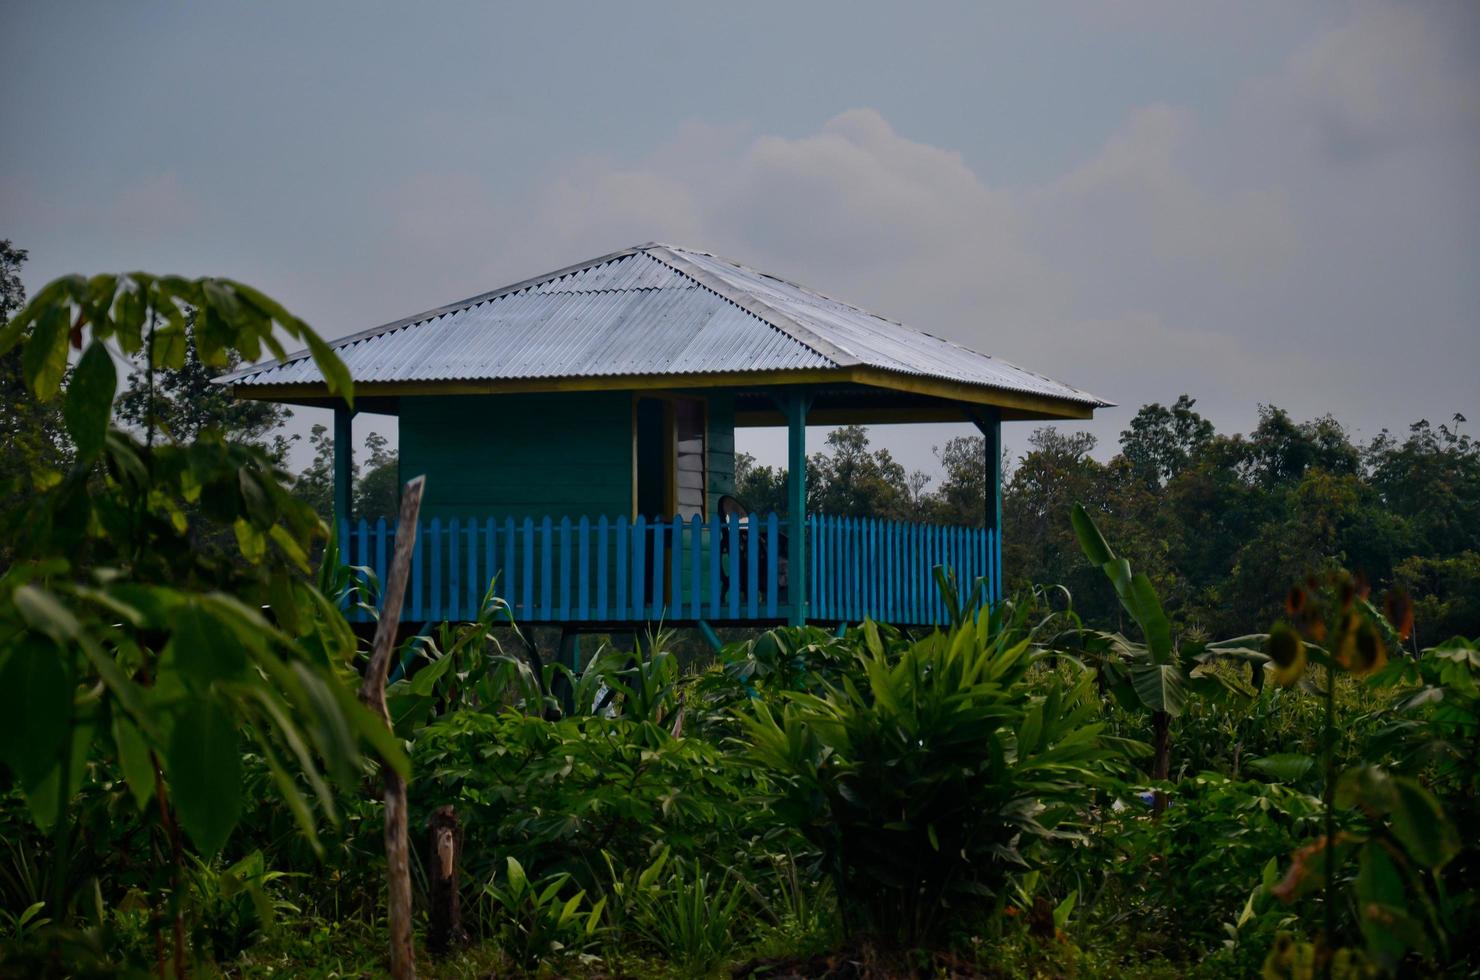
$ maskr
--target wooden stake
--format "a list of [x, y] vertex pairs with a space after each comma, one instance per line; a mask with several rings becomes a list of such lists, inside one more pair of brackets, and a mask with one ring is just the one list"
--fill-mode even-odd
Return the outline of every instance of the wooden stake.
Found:
[[436, 809], [429, 822], [429, 846], [426, 866], [428, 870], [429, 911], [427, 941], [429, 950], [434, 956], [444, 956], [460, 948], [467, 939], [461, 923], [459, 871], [462, 843], [462, 829], [454, 808], [448, 804]]
[[[394, 556], [387, 575], [383, 605], [374, 638], [371, 658], [359, 692], [359, 699], [391, 725], [385, 694], [389, 665], [396, 640], [415, 538], [425, 477], [418, 476], [406, 484], [403, 489]], [[388, 766], [382, 766], [385, 806], [385, 845], [388, 865], [389, 921], [391, 936], [391, 976], [397, 980], [414, 980], [416, 975], [412, 930], [412, 909], [407, 816], [407, 787], [401, 775]]]

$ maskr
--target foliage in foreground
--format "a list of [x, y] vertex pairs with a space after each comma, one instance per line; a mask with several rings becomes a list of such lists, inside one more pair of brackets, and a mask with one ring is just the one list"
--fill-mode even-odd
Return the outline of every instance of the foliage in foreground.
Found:
[[[208, 434], [187, 443], [172, 440], [150, 412], [138, 437], [112, 427], [117, 358], [139, 356], [149, 374], [185, 364], [189, 321], [196, 355], [206, 364], [281, 348], [274, 330], [302, 339], [348, 396], [344, 367], [306, 326], [256, 290], [225, 280], [134, 275], [62, 278], [48, 285], [0, 331], [0, 358], [17, 351], [27, 397], [42, 405], [60, 398], [71, 458], [36, 457], [1, 489], [4, 552], [0, 584], [0, 756], [6, 764], [6, 785], [25, 805], [36, 828], [49, 835], [43, 902], [50, 933], [81, 949], [89, 940], [77, 930], [84, 896], [100, 907], [104, 890], [144, 911], [157, 938], [156, 959], [163, 970], [165, 922], [173, 924], [172, 958], [184, 958], [186, 893], [208, 891], [207, 881], [243, 881], [242, 893], [256, 896], [275, 873], [236, 862], [220, 879], [210, 864], [229, 841], [245, 809], [244, 752], [260, 760], [299, 831], [315, 844], [321, 822], [337, 820], [336, 790], [357, 784], [363, 745], [404, 768], [404, 752], [356, 702], [341, 679], [356, 651], [348, 624], [314, 582], [308, 554], [325, 529], [309, 507], [290, 496], [265, 452]], [[86, 831], [102, 818], [138, 828], [127, 855], [98, 851]], [[99, 780], [116, 788], [106, 818], [76, 805]], [[71, 349], [82, 350], [75, 367], [67, 368]], [[34, 916], [13, 928], [33, 929]]]

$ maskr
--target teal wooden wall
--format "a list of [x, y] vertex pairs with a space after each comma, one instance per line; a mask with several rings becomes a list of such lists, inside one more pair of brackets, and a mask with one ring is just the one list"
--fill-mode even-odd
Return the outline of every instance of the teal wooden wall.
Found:
[[543, 394], [403, 397], [399, 423], [400, 469], [404, 479], [425, 473], [427, 482], [423, 513], [428, 517], [488, 518], [627, 514], [632, 506], [631, 397], [624, 392], [578, 392]]
[[[573, 392], [517, 395], [406, 396], [400, 402], [399, 434], [401, 478], [427, 475], [424, 518], [513, 517], [631, 515], [633, 469], [632, 394], [628, 392]], [[734, 488], [734, 397], [723, 391], [708, 394], [707, 502], [710, 514], [716, 513], [718, 498]]]

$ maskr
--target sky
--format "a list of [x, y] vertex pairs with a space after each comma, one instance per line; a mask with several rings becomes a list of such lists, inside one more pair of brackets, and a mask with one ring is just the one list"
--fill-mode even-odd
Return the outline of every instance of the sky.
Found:
[[[260, 3], [248, 4], [0, 2], [0, 236], [31, 252], [22, 277], [32, 291], [60, 273], [135, 270], [240, 278], [275, 296], [326, 336], [337, 337], [643, 241], [658, 240], [709, 250], [1096, 393], [1118, 404], [1085, 425], [1108, 455], [1138, 406], [1188, 393], [1222, 431], [1247, 431], [1269, 403], [1304, 419], [1331, 412], [1361, 438], [1462, 412], [1480, 426], [1480, 3], [1407, 2], [1194, 4], [1170, 0], [1076, 3]], [[969, 426], [889, 426], [873, 436], [911, 469], [934, 470], [932, 448]], [[779, 463], [785, 435], [768, 430], [742, 433], [740, 447]], [[1032, 423], [1006, 426], [1008, 448], [1023, 451]], [[327, 416], [300, 410], [295, 432]], [[372, 418], [356, 432], [395, 427]]]

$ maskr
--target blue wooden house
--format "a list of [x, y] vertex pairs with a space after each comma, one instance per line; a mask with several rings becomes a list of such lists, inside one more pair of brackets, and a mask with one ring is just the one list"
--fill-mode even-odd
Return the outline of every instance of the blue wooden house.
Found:
[[[492, 579], [520, 622], [627, 631], [658, 623], [702, 626], [857, 621], [866, 616], [907, 626], [940, 623], [946, 614], [932, 580], [935, 565], [949, 565], [963, 583], [985, 578], [990, 596], [1000, 596], [1000, 431], [1004, 421], [1082, 419], [1109, 403], [1080, 390], [705, 252], [649, 243], [603, 256], [347, 337], [332, 344], [355, 380], [355, 410], [397, 416], [402, 478], [424, 473], [427, 484], [405, 612], [411, 622], [471, 617]], [[805, 426], [970, 420], [984, 434], [989, 496], [982, 526], [950, 527], [805, 512]], [[332, 397], [310, 357], [303, 355], [244, 369], [222, 379], [238, 397], [335, 408], [336, 519], [347, 562], [383, 571], [394, 547], [395, 527], [356, 519], [349, 513], [352, 412]], [[785, 514], [749, 514], [733, 500], [735, 429], [781, 425], [788, 429], [788, 504]]]

